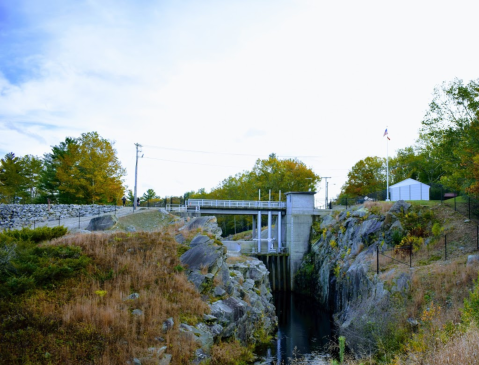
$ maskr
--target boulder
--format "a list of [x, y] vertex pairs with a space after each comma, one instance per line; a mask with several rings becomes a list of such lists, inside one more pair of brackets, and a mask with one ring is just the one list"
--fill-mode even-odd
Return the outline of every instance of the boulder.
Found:
[[213, 234], [217, 239], [221, 239], [222, 230], [218, 226], [216, 217], [212, 216], [203, 216], [201, 217], [196, 217], [191, 220], [184, 225], [180, 230], [192, 231], [200, 229], [205, 232]]
[[396, 214], [406, 212], [410, 209], [412, 205], [411, 204], [406, 202], [403, 200], [397, 200], [391, 208], [390, 207], [389, 213]]
[[192, 241], [190, 242], [190, 246], [193, 247], [198, 245], [205, 244], [211, 241], [212, 242], [214, 241], [207, 236], [203, 235], [199, 235], [195, 237], [194, 237]]
[[102, 231], [107, 230], [111, 228], [117, 224], [118, 220], [115, 215], [103, 215], [105, 216], [96, 217], [91, 219], [86, 229], [90, 231]]
[[479, 255], [469, 255], [467, 259], [467, 262], [466, 267], [471, 267], [477, 265], [479, 262]]
[[189, 250], [184, 253], [180, 258], [182, 264], [187, 265], [190, 270], [200, 270], [203, 268], [207, 268], [209, 273], [216, 273], [219, 267], [222, 263], [223, 247], [210, 244], [200, 244], [193, 247]]

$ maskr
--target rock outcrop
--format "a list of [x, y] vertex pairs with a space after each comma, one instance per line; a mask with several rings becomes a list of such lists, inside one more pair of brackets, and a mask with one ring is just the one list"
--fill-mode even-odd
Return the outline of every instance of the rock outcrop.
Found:
[[190, 248], [180, 258], [182, 263], [186, 268], [188, 277], [209, 304], [211, 309], [211, 315], [205, 316], [204, 321], [194, 326], [186, 324], [179, 324], [182, 330], [195, 336], [201, 348], [197, 354], [198, 359], [203, 359], [208, 356], [215, 339], [228, 338], [233, 337], [245, 344], [257, 344], [276, 328], [277, 323], [268, 276], [269, 273], [262, 262], [255, 258], [243, 257], [236, 257], [232, 263], [228, 263], [226, 247], [217, 240], [212, 233], [218, 233], [216, 222], [209, 217], [201, 217], [201, 221], [196, 218], [186, 224], [183, 229], [194, 230], [202, 229], [206, 226], [209, 236], [200, 231], [188, 244]]
[[118, 221], [118, 219], [113, 215], [109, 214], [103, 216], [92, 218], [87, 227], [86, 230], [91, 231], [104, 231], [109, 229], [115, 225]]
[[[305, 256], [302, 266], [295, 279], [297, 290], [313, 296], [323, 305], [327, 307], [335, 313], [335, 318], [340, 333], [348, 335], [354, 343], [353, 337], [362, 337], [364, 332], [359, 327], [383, 320], [385, 316], [389, 315], [388, 306], [392, 293], [397, 292], [404, 294], [408, 290], [410, 278], [409, 274], [382, 273], [379, 277], [376, 273], [376, 257], [377, 247], [385, 248], [390, 247], [393, 230], [402, 228], [397, 216], [408, 211], [412, 205], [400, 201], [395, 203], [386, 215], [374, 214], [363, 207], [347, 210], [334, 217], [329, 215], [313, 225], [312, 236], [316, 237], [312, 243], [311, 252]], [[355, 342], [360, 346], [366, 346], [367, 338], [360, 338]]]

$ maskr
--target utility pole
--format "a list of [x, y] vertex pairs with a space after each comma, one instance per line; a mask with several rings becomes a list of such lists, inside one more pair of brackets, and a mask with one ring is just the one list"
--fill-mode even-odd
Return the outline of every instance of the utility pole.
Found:
[[143, 146], [138, 143], [135, 143], [136, 149], [136, 157], [135, 176], [134, 197], [133, 206], [133, 210], [136, 210], [137, 206], [137, 182], [138, 164], [139, 152], [142, 152], [138, 149]]
[[328, 206], [328, 186], [329, 184], [327, 180], [328, 179], [332, 177], [323, 177], [324, 180], [325, 178], [325, 209], [329, 209], [327, 208]]

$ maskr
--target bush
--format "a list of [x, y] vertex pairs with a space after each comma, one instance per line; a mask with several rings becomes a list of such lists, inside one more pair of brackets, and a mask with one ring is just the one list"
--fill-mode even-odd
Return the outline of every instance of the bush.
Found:
[[251, 349], [245, 347], [241, 345], [240, 341], [234, 341], [230, 342], [223, 342], [213, 346], [212, 350], [211, 365], [245, 365], [251, 363], [255, 357]]
[[432, 229], [432, 234], [436, 237], [440, 236], [444, 229], [438, 222], [437, 222], [433, 224]]
[[0, 241], [7, 242], [17, 241], [28, 242], [33, 242], [37, 243], [58, 238], [66, 234], [68, 230], [62, 226], [57, 226], [55, 227], [40, 227], [35, 229], [25, 228], [18, 230], [5, 231], [0, 234]]
[[479, 280], [475, 282], [473, 291], [469, 295], [469, 299], [466, 298], [464, 301], [464, 308], [462, 314], [462, 322], [468, 326], [472, 321], [479, 324]]
[[[50, 287], [60, 280], [71, 277], [88, 265], [90, 259], [82, 254], [81, 248], [73, 246], [45, 246], [41, 247], [32, 242], [20, 242], [19, 244], [7, 243], [0, 247], [0, 254], [3, 258], [2, 270], [0, 270], [0, 297], [8, 297], [12, 295], [18, 295], [36, 287]], [[8, 252], [8, 256], [2, 254]]]

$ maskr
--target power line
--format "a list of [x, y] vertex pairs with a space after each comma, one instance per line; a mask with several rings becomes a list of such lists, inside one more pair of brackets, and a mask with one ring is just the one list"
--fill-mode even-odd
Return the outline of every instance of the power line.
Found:
[[[221, 152], [206, 151], [196, 150], [191, 150], [175, 148], [164, 147], [160, 146], [148, 145], [144, 145], [144, 147], [148, 147], [153, 148], [162, 149], [181, 152], [196, 153], [212, 154], [219, 155], [230, 155], [239, 156], [258, 157], [258, 154], [243, 154], [239, 153]], [[278, 155], [278, 157], [295, 158], [321, 158], [321, 156], [311, 156], [293, 155], [289, 156], [285, 155]]]
[[146, 159], [151, 159], [156, 160], [169, 162], [186, 164], [199, 165], [207, 166], [220, 167], [238, 168], [242, 168], [238, 166], [224, 165], [219, 165], [209, 164], [197, 163], [193, 162], [179, 161], [164, 159], [149, 157], [143, 157]]

